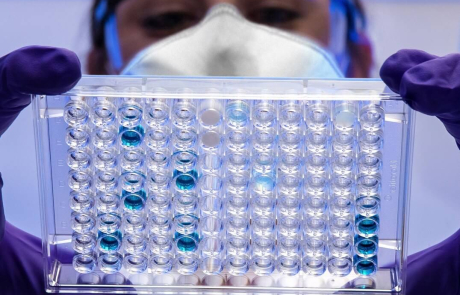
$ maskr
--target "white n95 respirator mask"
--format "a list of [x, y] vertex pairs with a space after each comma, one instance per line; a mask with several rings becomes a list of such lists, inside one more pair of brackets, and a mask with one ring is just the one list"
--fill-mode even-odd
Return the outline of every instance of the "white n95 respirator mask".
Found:
[[234, 6], [226, 4], [219, 4], [214, 7], [198, 25], [155, 43], [138, 53], [123, 70], [121, 74], [134, 75], [174, 75], [197, 76], [247, 76], [270, 77], [300, 77], [335, 78], [343, 76], [333, 57], [313, 41], [306, 37], [299, 36], [277, 29], [253, 23], [245, 19]]

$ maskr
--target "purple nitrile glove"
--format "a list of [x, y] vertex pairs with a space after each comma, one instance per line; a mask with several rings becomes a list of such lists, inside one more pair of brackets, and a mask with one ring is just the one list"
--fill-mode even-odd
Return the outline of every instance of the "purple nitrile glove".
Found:
[[[460, 149], [460, 54], [453, 54], [442, 57], [438, 57], [419, 50], [402, 50], [387, 59], [381, 69], [380, 74], [383, 81], [395, 92], [400, 94], [408, 105], [418, 111], [428, 115], [433, 115], [440, 119], [450, 134], [454, 137]], [[448, 295], [460, 295], [460, 229], [455, 234], [439, 244], [412, 255], [408, 257], [406, 294], [411, 295], [439, 294]]]
[[[30, 102], [30, 94], [42, 94], [53, 95], [60, 94], [69, 90], [78, 82], [81, 76], [81, 67], [78, 58], [73, 52], [63, 49], [47, 47], [32, 46], [19, 49], [1, 58], [0, 59], [0, 137], [13, 122], [19, 114]], [[5, 222], [2, 200], [1, 190], [3, 183], [0, 176], [0, 294], [4, 295], [15, 294], [45, 294], [41, 241], [37, 238], [16, 228]], [[9, 196], [17, 198], [21, 196]]]
[[431, 295], [435, 294], [450, 295], [456, 295], [460, 294], [460, 230], [459, 230], [447, 239], [440, 243], [422, 251], [409, 256], [408, 259], [407, 270], [406, 295]]
[[419, 50], [401, 50], [387, 59], [382, 66], [380, 73], [381, 78], [389, 87], [393, 91], [400, 94], [407, 104], [415, 110], [425, 114], [435, 116], [440, 119], [450, 134], [454, 137], [459, 148], [460, 148], [460, 54], [452, 54], [442, 57], [438, 57]]

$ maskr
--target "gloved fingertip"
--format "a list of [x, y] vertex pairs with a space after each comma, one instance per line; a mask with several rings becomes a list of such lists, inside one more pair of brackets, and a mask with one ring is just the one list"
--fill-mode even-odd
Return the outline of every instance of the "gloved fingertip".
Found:
[[[443, 124], [447, 131], [455, 140], [457, 145], [460, 149], [459, 142], [460, 144], [460, 119], [457, 112], [457, 114], [452, 116], [454, 118], [448, 118], [451, 116], [437, 116], [437, 117]], [[460, 236], [460, 230], [459, 232], [459, 238]]]
[[[439, 57], [419, 64], [414, 66], [405, 72], [400, 82], [399, 94], [407, 101], [417, 101], [417, 107], [415, 110], [430, 116], [437, 116], [444, 120], [444, 125], [454, 123], [456, 130], [460, 125], [456, 122], [460, 122], [460, 54], [450, 54], [443, 57]], [[460, 138], [460, 133], [457, 137]]]
[[81, 64], [76, 54], [68, 49], [38, 46], [28, 46], [15, 51], [9, 55], [5, 61], [4, 69], [6, 69], [7, 83], [7, 87], [11, 93], [43, 94], [50, 95], [55, 95], [63, 93], [74, 87], [81, 77]]
[[411, 68], [426, 61], [431, 60], [438, 57], [435, 56], [420, 50], [407, 49], [403, 49], [392, 55], [384, 62], [380, 70], [380, 77], [389, 88], [396, 93], [400, 93], [400, 88], [401, 80], [405, 72]]

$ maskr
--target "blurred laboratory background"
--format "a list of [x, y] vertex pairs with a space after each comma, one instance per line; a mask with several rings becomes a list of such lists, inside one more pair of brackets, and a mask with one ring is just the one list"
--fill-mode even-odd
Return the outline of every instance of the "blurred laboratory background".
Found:
[[[460, 228], [460, 152], [455, 143], [438, 120], [421, 114], [417, 114], [412, 183], [409, 238], [409, 254], [422, 250], [443, 240]], [[378, 77], [378, 70], [386, 58], [400, 49], [409, 48], [420, 49], [440, 56], [460, 51], [460, 0], [363, 0], [366, 9], [370, 36], [373, 43], [375, 62], [373, 76]], [[76, 52], [84, 65], [89, 46], [89, 28], [91, 0], [0, 0], [0, 57], [25, 45], [48, 45], [68, 48]], [[4, 180], [3, 199], [7, 220], [21, 229], [40, 237], [40, 226], [39, 203], [32, 115], [32, 107], [27, 107], [0, 140], [0, 171]]]

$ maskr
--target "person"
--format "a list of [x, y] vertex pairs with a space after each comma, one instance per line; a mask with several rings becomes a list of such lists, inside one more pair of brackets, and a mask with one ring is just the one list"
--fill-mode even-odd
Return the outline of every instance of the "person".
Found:
[[[295, 0], [272, 1], [256, 0], [180, 0], [97, 0], [93, 6], [92, 29], [93, 47], [88, 57], [87, 69], [90, 74], [146, 73], [155, 74], [167, 73], [186, 74], [193, 68], [196, 75], [238, 75], [256, 68], [254, 75], [283, 75], [298, 76], [315, 73], [311, 59], [317, 60], [320, 67], [329, 69], [323, 75], [340, 76], [338, 69], [348, 77], [368, 77], [372, 62], [371, 50], [364, 33], [365, 21], [359, 1], [317, 1]], [[417, 50], [403, 50], [390, 57], [383, 65], [380, 72], [383, 81], [394, 91], [401, 94], [405, 101], [417, 111], [438, 117], [460, 146], [460, 54], [437, 57]], [[72, 88], [81, 77], [81, 66], [75, 54], [65, 49], [32, 46], [17, 50], [0, 59], [0, 137], [23, 109], [31, 102], [28, 94], [35, 93], [51, 95], [62, 93]], [[44, 294], [41, 241], [5, 222], [0, 191], [0, 288], [2, 294]], [[460, 231], [442, 243], [409, 257], [407, 287], [407, 294], [458, 294], [460, 268]], [[278, 57], [276, 65], [284, 65], [286, 56], [294, 56], [302, 61], [301, 67], [294, 69], [264, 67], [263, 55]], [[169, 53], [180, 51], [182, 57]], [[244, 66], [250, 62], [250, 69]]]
[[[230, 52], [239, 45], [252, 53], [254, 46], [262, 51], [256, 53], [261, 54], [272, 48], [280, 50], [281, 44], [269, 44], [262, 42], [256, 44], [250, 39], [259, 37], [260, 32], [253, 33], [254, 24], [258, 24], [308, 38], [333, 54], [343, 73], [349, 77], [368, 77], [372, 64], [372, 55], [370, 45], [365, 33], [366, 20], [360, 0], [334, 0], [330, 1], [292, 0], [278, 0], [274, 1], [258, 0], [193, 0], [189, 1], [131, 0], [99, 0], [94, 2], [92, 10], [92, 48], [88, 56], [87, 71], [91, 74], [118, 74], [130, 60], [134, 60], [137, 54], [148, 47], [171, 37], [182, 38], [184, 34], [179, 34], [199, 23], [203, 24], [210, 18], [211, 10], [219, 10], [225, 14], [232, 8], [222, 6], [231, 5], [242, 18], [232, 23], [242, 30], [221, 26], [217, 30], [209, 29], [204, 37], [200, 36], [198, 48], [203, 52], [208, 52], [208, 47], [226, 46]], [[220, 52], [219, 61], [214, 66], [220, 64], [225, 57], [224, 48], [215, 48]], [[229, 39], [229, 44], [221, 44], [219, 37]], [[187, 45], [197, 45], [191, 40]], [[264, 48], [256, 47], [261, 43]], [[183, 50], [180, 55], [187, 54]], [[169, 43], [166, 48], [172, 48]], [[206, 59], [213, 61], [212, 57]], [[220, 14], [219, 19], [223, 19]]]

